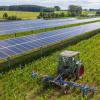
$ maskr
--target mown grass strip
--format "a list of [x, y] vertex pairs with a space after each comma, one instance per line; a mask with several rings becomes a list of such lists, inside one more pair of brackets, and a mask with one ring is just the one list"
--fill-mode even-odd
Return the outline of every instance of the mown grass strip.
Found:
[[0, 40], [3, 40], [13, 38], [27, 35], [36, 34], [43, 32], [53, 31], [54, 30], [66, 28], [71, 27], [82, 25], [91, 23], [100, 22], [100, 20], [96, 20], [98, 21], [93, 21], [80, 23], [67, 25], [59, 26], [51, 28], [48, 28], [36, 30], [29, 31], [16, 33], [5, 35], [0, 35]]

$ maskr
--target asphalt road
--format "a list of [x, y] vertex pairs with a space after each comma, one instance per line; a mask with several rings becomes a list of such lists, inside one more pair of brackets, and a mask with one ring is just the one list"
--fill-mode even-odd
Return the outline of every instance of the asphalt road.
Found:
[[48, 20], [42, 20], [44, 19], [36, 20], [29, 20], [21, 21], [7, 22], [0, 22], [0, 35], [11, 34], [19, 32], [29, 31], [34, 30], [48, 28], [58, 26], [66, 25], [70, 24], [74, 24], [78, 23], [85, 22], [93, 21], [100, 20], [100, 18], [93, 18], [80, 20], [73, 18], [70, 18], [66, 19], [62, 19]]
[[9, 39], [4, 41], [0, 41], [0, 59], [5, 58], [18, 54], [20, 54], [29, 50], [30, 50], [42, 47], [46, 45], [53, 44], [51, 43], [59, 42], [66, 39], [77, 35], [82, 34], [86, 32], [91, 31], [97, 29], [99, 29], [100, 27], [100, 22], [96, 22], [96, 23], [87, 24], [74, 27], [66, 28], [53, 31], [48, 32], [44, 32], [40, 34], [37, 34], [25, 36], [17, 38]]

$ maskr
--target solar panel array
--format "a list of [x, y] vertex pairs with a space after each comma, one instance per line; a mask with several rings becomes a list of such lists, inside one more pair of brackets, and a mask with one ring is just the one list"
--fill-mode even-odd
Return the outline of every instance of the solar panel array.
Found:
[[3, 59], [1, 58], [5, 58], [18, 54], [20, 54], [29, 50], [31, 50], [37, 48], [43, 47], [43, 46], [51, 44], [57, 42], [64, 40], [70, 37], [75, 36], [79, 34], [80, 34], [90, 31], [100, 28], [100, 22], [95, 22], [97, 23], [88, 24], [74, 27], [62, 29], [57, 30], [48, 32], [45, 32], [40, 34], [34, 35], [30, 35], [22, 37], [10, 39], [4, 41], [0, 41], [0, 58]]
[[1, 21], [0, 26], [0, 35], [9, 34], [13, 34], [14, 33], [27, 31], [41, 29], [47, 28], [60, 26], [68, 24], [74, 24], [78, 23], [91, 21], [100, 20], [100, 18], [92, 18], [90, 19], [79, 20], [75, 19], [66, 19], [52, 20], [39, 20], [31, 21], [33, 20], [25, 21], [12, 22], [2, 23]]

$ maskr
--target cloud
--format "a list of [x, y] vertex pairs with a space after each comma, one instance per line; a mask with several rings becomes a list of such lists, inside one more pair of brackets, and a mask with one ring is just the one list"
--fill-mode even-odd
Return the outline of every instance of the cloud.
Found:
[[29, 5], [27, 4], [34, 5], [48, 6], [52, 7], [57, 5], [64, 9], [67, 9], [69, 5], [73, 4], [74, 5], [79, 5], [83, 7], [84, 8], [100, 8], [100, 0], [0, 0], [0, 5], [18, 5], [25, 4]]

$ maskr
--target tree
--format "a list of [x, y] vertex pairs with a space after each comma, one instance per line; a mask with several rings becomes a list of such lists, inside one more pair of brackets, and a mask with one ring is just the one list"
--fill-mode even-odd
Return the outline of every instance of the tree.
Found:
[[71, 5], [70, 4], [68, 11], [69, 16], [80, 16], [82, 12], [82, 7], [81, 6]]
[[99, 9], [96, 13], [97, 16], [100, 16], [100, 12]]
[[58, 6], [56, 6], [54, 7], [56, 11], [60, 11], [60, 7]]
[[60, 15], [61, 17], [65, 17], [65, 13], [63, 11]]
[[44, 13], [42, 12], [41, 11], [39, 16], [42, 18]]
[[41, 10], [45, 12], [54, 12], [55, 9], [51, 7], [40, 6], [36, 5], [14, 5], [10, 6], [0, 6], [0, 10], [3, 11], [7, 10], [12, 11], [28, 11], [37, 12], [41, 12]]
[[6, 12], [3, 14], [3, 18], [8, 18], [8, 14]]

